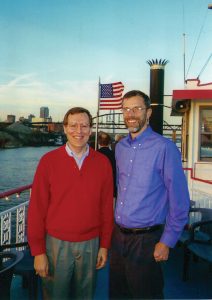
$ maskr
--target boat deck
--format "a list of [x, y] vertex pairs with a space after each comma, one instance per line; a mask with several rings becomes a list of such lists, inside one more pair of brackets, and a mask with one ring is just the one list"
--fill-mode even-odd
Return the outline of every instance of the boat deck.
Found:
[[[185, 282], [182, 281], [183, 254], [182, 247], [178, 246], [171, 251], [169, 260], [163, 264], [164, 273], [165, 277], [165, 288], [164, 292], [165, 296], [165, 299], [212, 299], [212, 270], [208, 263], [200, 260], [197, 262], [191, 261], [189, 271], [189, 280]], [[98, 272], [97, 286], [94, 300], [108, 300], [108, 286], [109, 264], [104, 268]], [[22, 299], [20, 300], [28, 299], [28, 292], [26, 289], [22, 289], [21, 284], [21, 278], [17, 275], [13, 280], [11, 288], [11, 300]], [[40, 292], [38, 299], [42, 299]]]

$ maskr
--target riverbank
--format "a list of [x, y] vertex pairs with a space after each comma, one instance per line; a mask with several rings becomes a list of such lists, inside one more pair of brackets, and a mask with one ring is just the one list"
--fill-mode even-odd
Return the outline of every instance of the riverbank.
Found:
[[0, 129], [0, 149], [6, 149], [24, 147], [29, 146], [27, 147], [47, 146], [58, 145], [56, 142], [58, 139], [59, 136], [61, 141], [61, 146], [66, 140], [64, 133], [43, 132], [39, 130], [33, 130], [30, 128], [20, 123], [16, 122], [16, 123]]

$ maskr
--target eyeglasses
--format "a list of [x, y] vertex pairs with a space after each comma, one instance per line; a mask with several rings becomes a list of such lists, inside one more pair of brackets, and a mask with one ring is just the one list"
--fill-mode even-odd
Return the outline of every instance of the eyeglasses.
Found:
[[80, 130], [83, 132], [88, 132], [90, 129], [90, 125], [81, 123], [82, 124], [78, 123], [70, 123], [66, 125], [70, 131], [74, 132], [75, 131], [79, 128], [77, 127], [80, 127]]
[[142, 107], [136, 106], [132, 108], [124, 107], [122, 108], [122, 112], [125, 114], [130, 114], [128, 113], [133, 112], [135, 114], [141, 112], [142, 110], [146, 110], [148, 108], [144, 107]]

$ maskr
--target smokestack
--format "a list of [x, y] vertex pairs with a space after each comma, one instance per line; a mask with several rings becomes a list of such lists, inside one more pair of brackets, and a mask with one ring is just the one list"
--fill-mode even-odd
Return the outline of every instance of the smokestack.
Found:
[[150, 119], [150, 125], [153, 129], [153, 130], [162, 135], [163, 133], [163, 108], [164, 100], [163, 102], [164, 94], [164, 70], [165, 66], [168, 62], [169, 61], [164, 59], [164, 60], [160, 59], [160, 60], [155, 59], [155, 60], [152, 59], [147, 61], [150, 67], [150, 97], [152, 105], [152, 115]]

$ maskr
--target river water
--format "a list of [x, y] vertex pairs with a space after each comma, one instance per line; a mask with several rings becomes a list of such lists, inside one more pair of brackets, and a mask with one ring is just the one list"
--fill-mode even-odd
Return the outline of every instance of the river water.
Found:
[[[29, 147], [9, 149], [4, 149], [0, 150], [0, 193], [3, 192], [26, 185], [31, 184], [33, 180], [34, 174], [39, 161], [42, 156], [46, 153], [56, 148], [57, 147]], [[22, 202], [27, 200], [28, 196], [23, 193], [20, 198], [13, 197], [9, 197], [9, 200], [7, 201], [4, 199], [0, 199], [0, 212], [7, 209], [16, 204], [17, 205]]]

